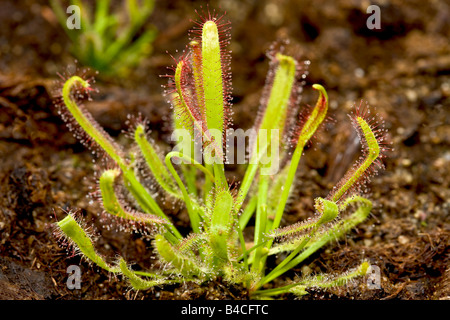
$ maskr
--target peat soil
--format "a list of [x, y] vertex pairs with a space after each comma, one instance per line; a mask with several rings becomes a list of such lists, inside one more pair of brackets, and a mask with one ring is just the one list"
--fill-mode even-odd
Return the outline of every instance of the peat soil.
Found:
[[[342, 239], [322, 249], [280, 280], [279, 285], [297, 275], [320, 272], [342, 273], [366, 259], [380, 269], [380, 288], [369, 288], [364, 279], [337, 289], [313, 290], [302, 299], [409, 299], [422, 300], [450, 298], [449, 240], [450, 180], [450, 5], [444, 1], [374, 1], [381, 8], [381, 29], [367, 29], [367, 1], [226, 0], [209, 2], [209, 7], [222, 9], [232, 23], [232, 55], [234, 127], [248, 129], [253, 124], [268, 66], [267, 51], [274, 40], [290, 39], [288, 46], [312, 62], [305, 86], [302, 105], [313, 105], [316, 94], [310, 86], [318, 82], [328, 90], [330, 101], [330, 118], [305, 153], [299, 169], [297, 187], [283, 222], [289, 224], [308, 217], [313, 211], [313, 198], [327, 194], [360, 154], [360, 147], [347, 115], [361, 98], [368, 102], [373, 112], [383, 117], [393, 145], [384, 162], [386, 168], [371, 179], [369, 197], [375, 205], [370, 218]], [[99, 235], [98, 250], [107, 255], [121, 254], [137, 266], [145, 267], [153, 258], [150, 241], [142, 235], [104, 229], [99, 221], [98, 206], [88, 195], [95, 189], [95, 171], [100, 164], [88, 150], [74, 138], [60, 118], [52, 101], [55, 81], [74, 61], [68, 40], [45, 1], [8, 1], [1, 2], [0, 18], [0, 299], [150, 299], [248, 299], [246, 291], [218, 280], [200, 286], [190, 283], [137, 292], [130, 289], [127, 283], [73, 255], [58, 243], [52, 225], [70, 210], [77, 210]], [[125, 143], [127, 115], [140, 113], [149, 120], [153, 137], [168, 149], [170, 108], [162, 94], [167, 78], [160, 78], [174, 62], [165, 50], [174, 55], [187, 44], [189, 30], [197, 16], [194, 10], [206, 5], [198, 1], [161, 1], [157, 2], [151, 21], [160, 30], [152, 53], [128, 79], [104, 79], [100, 74], [96, 86], [100, 90], [86, 106], [98, 121], [115, 139]], [[66, 284], [69, 264], [81, 267], [81, 289], [69, 290]], [[179, 228], [187, 232], [188, 222], [181, 210], [170, 213]], [[242, 175], [240, 168], [230, 167], [231, 175], [239, 179]], [[295, 299], [290, 294], [281, 299]]]

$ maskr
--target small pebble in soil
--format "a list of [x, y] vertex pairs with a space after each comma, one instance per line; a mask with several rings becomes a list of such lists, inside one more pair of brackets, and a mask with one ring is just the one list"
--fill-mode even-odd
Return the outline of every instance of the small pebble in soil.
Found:
[[407, 244], [409, 241], [409, 240], [406, 236], [400, 235], [398, 238], [398, 242], [403, 245]]
[[407, 167], [411, 166], [412, 163], [411, 159], [401, 159], [401, 162], [400, 162], [403, 167]]

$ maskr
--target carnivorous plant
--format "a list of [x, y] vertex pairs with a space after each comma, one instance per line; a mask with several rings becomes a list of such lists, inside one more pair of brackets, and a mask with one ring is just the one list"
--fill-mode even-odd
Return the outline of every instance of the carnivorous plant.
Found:
[[[361, 187], [376, 170], [383, 167], [381, 160], [386, 149], [384, 128], [366, 106], [356, 106], [350, 117], [363, 145], [363, 156], [344, 176], [325, 198], [316, 197], [313, 217], [288, 226], [282, 226], [282, 218], [293, 190], [298, 167], [306, 145], [327, 116], [329, 101], [325, 88], [318, 84], [311, 85], [318, 93], [317, 104], [307, 112], [300, 111], [300, 98], [309, 63], [286, 53], [282, 46], [274, 46], [269, 52], [270, 66], [254, 127], [247, 131], [232, 130], [232, 90], [230, 68], [230, 53], [227, 48], [230, 41], [230, 26], [224, 15], [208, 12], [197, 21], [191, 32], [188, 48], [171, 68], [165, 93], [171, 103], [175, 146], [172, 152], [162, 156], [148, 137], [145, 122], [139, 123], [132, 130], [135, 147], [127, 151], [119, 145], [102, 129], [79, 101], [78, 96], [91, 90], [91, 82], [76, 75], [69, 77], [62, 86], [60, 99], [57, 104], [71, 129], [94, 150], [104, 154], [109, 163], [99, 176], [99, 197], [105, 214], [117, 217], [117, 223], [138, 225], [140, 230], [145, 229], [153, 239], [153, 248], [164, 268], [145, 271], [134, 271], [124, 258], [119, 257], [115, 263], [109, 263], [96, 250], [95, 243], [73, 212], [57, 223], [60, 233], [74, 245], [84, 257], [109, 272], [125, 276], [134, 289], [143, 290], [157, 286], [190, 281], [201, 283], [220, 277], [227, 283], [237, 283], [246, 288], [251, 298], [266, 298], [286, 293], [305, 295], [308, 288], [338, 286], [367, 273], [370, 264], [363, 260], [353, 269], [339, 275], [321, 274], [293, 280], [280, 287], [272, 286], [273, 281], [301, 263], [319, 249], [343, 236], [366, 219], [372, 208], [372, 202], [359, 194]], [[155, 184], [159, 195], [165, 194], [176, 203], [181, 203], [189, 217], [192, 230], [189, 234], [181, 234], [161, 205], [166, 196], [155, 196]], [[239, 185], [231, 183], [226, 174], [226, 164], [237, 160], [246, 170]], [[233, 142], [243, 137], [243, 133], [251, 139], [244, 157], [235, 154], [243, 148], [234, 148]], [[253, 238], [244, 237], [244, 230], [251, 224], [254, 228]], [[276, 266], [269, 256], [284, 254], [284, 259]], [[144, 167], [152, 173], [152, 179], [144, 178], [138, 169]]]

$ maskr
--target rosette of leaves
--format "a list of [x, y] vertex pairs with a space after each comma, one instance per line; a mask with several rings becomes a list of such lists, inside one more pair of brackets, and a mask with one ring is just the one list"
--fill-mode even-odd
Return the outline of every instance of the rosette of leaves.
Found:
[[[312, 85], [319, 95], [316, 105], [305, 113], [300, 111], [300, 97], [309, 63], [286, 54], [282, 48], [273, 47], [269, 54], [270, 68], [251, 135], [248, 162], [245, 166], [245, 174], [239, 186], [232, 186], [224, 174], [231, 119], [231, 95], [230, 52], [226, 50], [230, 40], [230, 25], [225, 18], [214, 13], [206, 13], [192, 30], [188, 50], [173, 65], [166, 92], [170, 98], [173, 113], [174, 135], [179, 142], [174, 150], [163, 156], [157, 151], [153, 142], [147, 138], [145, 125], [139, 122], [133, 129], [134, 148], [126, 152], [108, 136], [76, 98], [90, 89], [90, 82], [78, 76], [72, 76], [64, 83], [59, 104], [61, 113], [75, 134], [109, 159], [108, 169], [101, 172], [99, 182], [100, 200], [106, 214], [118, 217], [120, 221], [153, 228], [153, 248], [164, 268], [145, 272], [132, 270], [123, 258], [119, 258], [116, 264], [108, 264], [96, 250], [94, 242], [81, 223], [71, 213], [57, 224], [62, 234], [72, 242], [86, 258], [112, 273], [125, 275], [135, 289], [146, 289], [154, 286], [189, 281], [201, 283], [220, 277], [226, 282], [239, 284], [247, 288], [251, 298], [266, 298], [286, 293], [307, 294], [307, 288], [339, 286], [366, 274], [370, 264], [365, 260], [344, 274], [323, 274], [293, 280], [280, 287], [269, 287], [273, 281], [301, 263], [319, 249], [344, 235], [368, 217], [373, 203], [357, 193], [378, 167], [382, 167], [381, 159], [386, 148], [383, 137], [385, 132], [374, 117], [369, 118], [367, 108], [358, 107], [350, 117], [360, 136], [363, 146], [363, 156], [346, 174], [326, 198], [316, 198], [314, 217], [290, 226], [280, 226], [293, 187], [298, 167], [306, 145], [327, 116], [329, 100], [325, 89], [319, 84]], [[161, 208], [164, 197], [153, 196], [148, 183], [139, 173], [143, 165], [151, 174], [154, 185], [177, 203], [181, 203], [189, 216], [192, 230], [188, 235], [183, 236]], [[284, 261], [269, 269], [268, 257], [285, 252]], [[249, 240], [244, 238], [244, 230], [254, 220], [254, 237]]]

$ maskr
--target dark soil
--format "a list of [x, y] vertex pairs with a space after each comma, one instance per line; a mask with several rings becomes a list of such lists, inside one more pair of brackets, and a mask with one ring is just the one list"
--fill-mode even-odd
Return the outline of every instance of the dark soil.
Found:
[[[285, 281], [302, 272], [344, 272], [366, 258], [381, 270], [381, 289], [370, 290], [361, 281], [349, 286], [325, 291], [313, 291], [303, 299], [450, 299], [449, 241], [450, 171], [450, 5], [444, 1], [378, 1], [381, 11], [381, 30], [369, 30], [366, 26], [368, 4], [358, 1], [294, 1], [294, 0], [210, 1], [210, 8], [223, 8], [232, 24], [232, 54], [234, 127], [248, 129], [253, 123], [268, 65], [265, 53], [275, 39], [290, 39], [290, 45], [311, 62], [302, 104], [313, 104], [317, 94], [311, 90], [312, 83], [322, 83], [330, 95], [330, 120], [303, 157], [298, 175], [299, 181], [295, 196], [284, 223], [289, 224], [305, 218], [312, 212], [314, 197], [326, 195], [359, 155], [359, 147], [347, 116], [353, 103], [365, 99], [385, 120], [394, 148], [385, 161], [386, 169], [371, 180], [369, 196], [375, 206], [370, 218], [345, 238], [324, 248], [280, 281]], [[70, 54], [70, 44], [45, 1], [6, 0], [0, 6], [0, 299], [248, 299], [245, 290], [217, 281], [202, 285], [187, 284], [134, 292], [123, 279], [113, 277], [60, 247], [54, 237], [52, 224], [65, 216], [65, 210], [75, 209], [102, 234], [98, 249], [105, 253], [121, 252], [127, 260], [142, 266], [152, 257], [150, 241], [146, 238], [102, 229], [97, 213], [99, 208], [87, 197], [95, 183], [93, 155], [70, 134], [52, 103], [52, 89], [57, 72], [63, 72], [75, 60]], [[153, 136], [163, 144], [169, 133], [166, 123], [170, 110], [162, 95], [161, 85], [167, 80], [159, 77], [173, 61], [167, 53], [183, 49], [188, 41], [188, 32], [201, 1], [165, 1], [159, 0], [151, 20], [160, 31], [153, 53], [129, 79], [98, 79], [99, 92], [87, 106], [102, 126], [118, 140], [122, 140], [128, 114], [141, 114], [150, 120]], [[81, 290], [69, 290], [66, 285], [68, 265], [80, 265], [82, 273]], [[186, 227], [186, 221], [173, 215], [179, 227]], [[235, 174], [238, 179], [242, 173], [236, 170]], [[286, 294], [283, 299], [295, 298]]]

